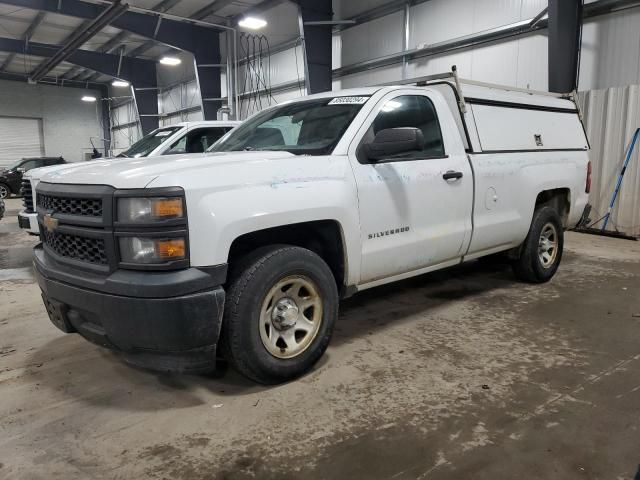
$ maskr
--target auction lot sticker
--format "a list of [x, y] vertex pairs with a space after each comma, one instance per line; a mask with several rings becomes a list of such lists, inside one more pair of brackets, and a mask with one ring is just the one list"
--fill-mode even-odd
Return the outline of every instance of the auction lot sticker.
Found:
[[327, 105], [350, 104], [363, 104], [370, 98], [365, 96], [346, 96], [344, 97], [337, 97], [332, 99]]

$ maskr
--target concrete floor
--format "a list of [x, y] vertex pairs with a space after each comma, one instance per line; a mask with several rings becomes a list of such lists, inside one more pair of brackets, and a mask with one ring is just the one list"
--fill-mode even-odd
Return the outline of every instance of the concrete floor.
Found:
[[327, 354], [311, 374], [290, 384], [268, 388], [250, 383], [231, 370], [212, 377], [158, 375], [126, 366], [115, 356], [75, 336], [61, 334], [48, 321], [30, 271], [30, 249], [36, 242], [19, 232], [15, 224], [18, 202], [11, 200], [7, 217], [0, 225], [0, 479], [28, 479], [246, 479], [494, 479], [511, 478], [576, 479], [640, 479], [640, 243], [569, 233], [560, 272], [549, 285], [535, 286], [516, 283], [507, 267], [482, 265], [478, 262], [369, 291], [343, 302], [337, 330]]

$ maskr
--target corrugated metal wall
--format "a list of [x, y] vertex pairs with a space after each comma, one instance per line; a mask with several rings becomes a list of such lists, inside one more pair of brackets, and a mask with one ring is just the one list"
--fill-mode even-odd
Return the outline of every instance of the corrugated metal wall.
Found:
[[[472, 79], [541, 90], [548, 89], [548, 53], [547, 30], [542, 30], [532, 34], [524, 35], [476, 47], [413, 60], [408, 65], [407, 76], [411, 78], [450, 70], [451, 65], [457, 65], [461, 76]], [[547, 0], [431, 0], [410, 7], [409, 48], [432, 44], [533, 18], [547, 6]], [[640, 83], [640, 8], [631, 8], [603, 16], [589, 19], [584, 24], [580, 82], [581, 91]], [[335, 35], [334, 52], [341, 58], [333, 63], [335, 68], [401, 51], [403, 34], [403, 14], [398, 12], [345, 30]], [[369, 85], [401, 78], [402, 67], [398, 64], [342, 77], [334, 83], [336, 88]]]
[[111, 146], [114, 155], [126, 150], [131, 145], [141, 138], [141, 129], [137, 119], [137, 113], [134, 101], [128, 101], [118, 106], [111, 108], [110, 112], [111, 124], [111, 135], [112, 139]]
[[[593, 181], [590, 201], [594, 209], [591, 218], [595, 221], [605, 214], [609, 205], [617, 179], [622, 167], [626, 150], [636, 129], [640, 127], [640, 85], [587, 91], [579, 93], [579, 100], [592, 149], [590, 156], [593, 168]], [[617, 230], [632, 235], [640, 235], [640, 145], [637, 146], [629, 167], [625, 174], [622, 188], [612, 215], [608, 230]], [[600, 221], [595, 227], [603, 226]]]

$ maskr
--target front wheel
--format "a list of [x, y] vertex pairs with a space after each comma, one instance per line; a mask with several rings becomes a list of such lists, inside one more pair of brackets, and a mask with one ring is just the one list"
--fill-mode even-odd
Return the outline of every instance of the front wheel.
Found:
[[543, 283], [549, 281], [557, 271], [562, 257], [564, 240], [562, 222], [556, 210], [550, 207], [541, 207], [534, 212], [531, 226], [528, 234], [520, 249], [519, 257], [513, 262], [513, 269], [516, 276], [522, 280], [533, 283]]
[[10, 194], [10, 190], [8, 186], [6, 184], [0, 183], [0, 199], [4, 199], [8, 197]]
[[336, 282], [329, 267], [318, 255], [307, 249], [291, 246], [273, 246], [260, 249], [244, 259], [232, 270], [225, 308], [221, 341], [223, 353], [242, 374], [260, 383], [275, 384], [298, 377], [310, 369], [323, 354], [328, 345], [338, 312], [338, 294]]

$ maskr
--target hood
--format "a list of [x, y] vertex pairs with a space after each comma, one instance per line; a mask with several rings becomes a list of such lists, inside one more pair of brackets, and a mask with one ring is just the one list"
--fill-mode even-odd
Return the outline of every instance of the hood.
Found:
[[116, 161], [110, 160], [97, 160], [80, 164], [67, 164], [65, 168], [60, 169], [49, 167], [41, 170], [47, 170], [40, 180], [46, 182], [72, 184], [93, 184], [110, 185], [116, 188], [144, 188], [159, 177], [182, 177], [193, 174], [198, 175], [208, 175], [213, 168], [217, 175], [228, 165], [234, 165], [296, 157], [289, 152], [275, 151], [244, 151], [242, 152], [223, 152], [199, 154], [168, 155], [154, 157], [117, 159]]
[[[65, 163], [51, 166], [32, 169], [26, 172], [23, 177], [26, 179], [34, 180], [38, 180], [50, 172], [61, 170], [71, 167], [78, 166], [80, 163]], [[84, 161], [81, 165], [85, 165]]]

